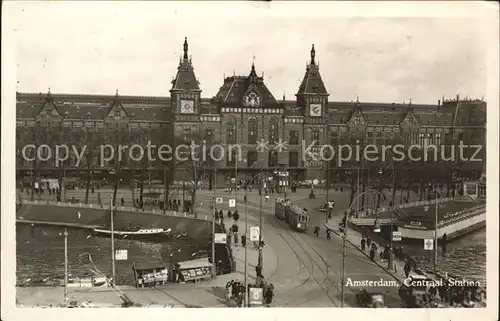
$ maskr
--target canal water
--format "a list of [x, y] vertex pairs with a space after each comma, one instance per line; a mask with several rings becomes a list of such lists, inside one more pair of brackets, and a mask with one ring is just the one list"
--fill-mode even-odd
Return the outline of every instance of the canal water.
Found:
[[[439, 270], [449, 272], [447, 273], [468, 279], [480, 281], [481, 286], [486, 286], [486, 228], [484, 228], [452, 241], [447, 246], [446, 255], [443, 255], [441, 247], [438, 247], [438, 264]], [[411, 253], [413, 251], [422, 255], [421, 249], [412, 248], [405, 246], [406, 250]], [[432, 268], [433, 264], [421, 258], [421, 264], [428, 268]]]
[[[16, 261], [17, 269], [16, 273], [18, 285], [40, 285], [41, 281], [64, 280], [64, 228], [37, 225], [33, 226], [26, 224], [17, 224], [16, 229]], [[211, 256], [211, 245], [209, 239], [190, 239], [185, 235], [178, 235], [169, 240], [159, 243], [148, 242], [115, 238], [115, 250], [128, 250], [128, 261], [115, 261], [116, 279], [116, 284], [134, 284], [132, 261], [161, 266], [166, 263], [184, 261]], [[87, 230], [79, 229], [68, 229], [68, 269], [70, 278], [81, 277], [88, 277], [92, 275], [89, 269], [89, 263], [88, 256], [81, 256], [85, 253], [90, 253], [92, 260], [98, 269], [107, 276], [111, 276], [111, 241], [109, 237], [101, 237], [93, 235]], [[217, 247], [216, 253], [218, 260], [221, 253]]]

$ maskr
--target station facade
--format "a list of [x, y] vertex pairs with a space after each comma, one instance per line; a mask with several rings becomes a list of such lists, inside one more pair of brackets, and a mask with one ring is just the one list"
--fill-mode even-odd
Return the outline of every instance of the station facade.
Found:
[[[45, 93], [17, 93], [16, 120], [16, 169], [18, 178], [56, 177], [86, 177], [90, 174], [96, 179], [115, 173], [118, 168], [125, 180], [147, 172], [149, 179], [162, 179], [168, 174], [174, 180], [190, 180], [189, 164], [171, 165], [144, 157], [138, 162], [125, 157], [117, 164], [114, 158], [104, 164], [100, 163], [100, 145], [112, 146], [138, 144], [145, 147], [149, 141], [154, 145], [205, 140], [207, 146], [238, 144], [243, 152], [237, 160], [227, 154], [220, 160], [195, 165], [200, 180], [212, 184], [217, 176], [217, 184], [224, 184], [237, 173], [238, 180], [248, 180], [258, 172], [287, 170], [291, 181], [311, 179], [329, 179], [333, 182], [353, 180], [353, 171], [366, 173], [368, 177], [398, 172], [406, 172], [402, 176], [446, 182], [451, 176], [478, 179], [485, 167], [486, 101], [466, 98], [440, 99], [435, 105], [383, 103], [335, 101], [335, 97], [330, 97], [322, 79], [314, 45], [309, 52], [310, 59], [294, 100], [275, 97], [269, 90], [254, 64], [250, 66], [248, 75], [235, 75], [225, 78], [217, 94], [211, 98], [204, 98], [185, 39], [177, 73], [173, 80], [169, 97], [151, 97], [112, 95], [80, 95]], [[484, 146], [476, 157], [482, 157], [483, 162], [470, 162], [459, 159], [423, 162], [421, 166], [406, 162], [371, 161], [352, 159], [340, 164], [335, 156], [331, 161], [318, 161], [304, 154], [303, 144], [309, 146], [315, 141], [314, 152], [319, 152], [319, 146], [329, 144], [333, 146], [348, 145], [433, 145], [447, 149], [459, 143]], [[56, 165], [54, 159], [29, 161], [22, 157], [22, 148], [28, 144], [51, 146], [53, 156], [56, 144], [68, 144], [87, 149], [79, 164], [75, 155], [71, 151], [68, 161]], [[260, 141], [268, 142], [267, 149], [257, 150]], [[40, 153], [46, 158], [48, 151], [44, 148]], [[135, 150], [133, 154], [139, 158], [140, 151]], [[469, 149], [466, 153], [471, 156], [473, 151]], [[111, 153], [111, 146], [104, 152]]]

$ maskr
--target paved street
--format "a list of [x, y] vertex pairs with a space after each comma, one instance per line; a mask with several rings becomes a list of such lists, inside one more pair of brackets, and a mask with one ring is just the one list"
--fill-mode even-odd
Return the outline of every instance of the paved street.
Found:
[[[309, 234], [298, 233], [290, 230], [288, 226], [276, 220], [270, 209], [270, 203], [266, 203], [266, 209], [264, 213], [264, 221], [263, 234], [266, 242], [278, 255], [278, 269], [275, 274], [270, 277], [271, 282], [278, 284], [278, 292], [283, 291], [285, 295], [277, 295], [276, 304], [280, 306], [341, 306], [341, 240], [335, 236], [329, 241], [323, 236], [318, 238]], [[354, 247], [347, 246], [346, 277], [357, 281], [370, 280], [378, 281], [380, 280], [393, 281], [394, 279], [374, 263], [370, 261]], [[376, 288], [371, 290], [385, 292], [388, 306], [399, 307], [400, 302], [396, 287], [390, 288]], [[346, 287], [344, 290], [345, 294], [345, 306], [356, 306], [354, 294], [361, 288]], [[258, 215], [257, 208], [253, 206], [250, 216]], [[323, 214], [318, 211], [318, 215], [312, 214], [314, 218]], [[292, 265], [293, 260], [299, 261], [297, 265]], [[308, 204], [313, 205], [314, 201]]]
[[[275, 298], [273, 306], [293, 307], [340, 307], [342, 302], [341, 289], [341, 239], [332, 234], [332, 240], [326, 240], [323, 229], [320, 237], [312, 236], [312, 227], [316, 225], [321, 226], [325, 220], [325, 214], [315, 210], [324, 200], [324, 194], [318, 191], [316, 200], [307, 199], [308, 190], [301, 190], [289, 196], [291, 200], [308, 209], [311, 215], [311, 228], [308, 234], [294, 232], [285, 224], [276, 220], [274, 216], [274, 196], [263, 202], [263, 238], [266, 244], [264, 255], [264, 276], [275, 285]], [[166, 296], [185, 295], [187, 300], [184, 305], [188, 304], [208, 306], [219, 306], [223, 303], [217, 297], [220, 290], [229, 279], [244, 279], [244, 252], [242, 247], [233, 247], [235, 259], [238, 263], [238, 271], [234, 274], [219, 277], [209, 282], [205, 282], [194, 286], [204, 293], [190, 292], [184, 289], [193, 285], [185, 285], [174, 289], [176, 284], [157, 291], [174, 291], [175, 293]], [[353, 281], [394, 281], [392, 277], [356, 249], [350, 245], [347, 247], [346, 268], [346, 283], [349, 278]], [[247, 209], [248, 213], [248, 227], [259, 225], [259, 194], [255, 191], [248, 195]], [[139, 302], [158, 302], [165, 304], [174, 304], [165, 298], [160, 300], [164, 296], [151, 294], [155, 290], [139, 291], [131, 289]], [[397, 292], [397, 286], [392, 287], [374, 288], [369, 290], [385, 293], [387, 306], [399, 308], [400, 302]], [[211, 215], [208, 207], [214, 192], [200, 191], [198, 195], [198, 202], [203, 204], [198, 210], [200, 215]], [[330, 193], [330, 199], [336, 200], [337, 215], [340, 215], [348, 202], [349, 193], [345, 192]], [[257, 250], [250, 244], [248, 250], [248, 271], [252, 283], [255, 276], [255, 265], [257, 261]], [[345, 286], [344, 306], [356, 306], [354, 295], [361, 287]], [[245, 219], [243, 197], [245, 192], [239, 191], [237, 197], [238, 210], [241, 216], [238, 225], [243, 229]], [[230, 193], [219, 191], [217, 196], [224, 196], [224, 202], [220, 207], [227, 213]], [[101, 190], [101, 197], [110, 194], [113, 190]], [[116, 195], [126, 195], [130, 191], [120, 190]], [[86, 191], [73, 191], [76, 198]], [[226, 216], [225, 224], [232, 224]], [[147, 298], [156, 298], [156, 301]]]

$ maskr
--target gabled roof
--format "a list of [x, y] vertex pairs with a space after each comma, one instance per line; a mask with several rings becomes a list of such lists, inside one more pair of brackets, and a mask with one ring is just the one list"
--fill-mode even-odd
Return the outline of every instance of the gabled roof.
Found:
[[319, 70], [319, 64], [316, 63], [315, 58], [315, 50], [314, 45], [312, 45], [311, 54], [311, 60], [307, 67], [306, 66], [306, 71], [304, 77], [300, 86], [296, 95], [311, 94], [328, 95], [328, 93], [321, 77]]
[[414, 112], [410, 104], [407, 109], [406, 112], [401, 115], [400, 122], [403, 124], [409, 125], [416, 124], [420, 124], [420, 120]]
[[257, 76], [254, 63], [252, 66], [249, 76], [233, 76], [225, 78], [223, 83], [215, 97], [214, 102], [219, 104], [230, 105], [235, 105], [243, 103], [244, 96], [250, 89], [254, 90], [260, 97], [264, 108], [273, 107], [278, 107], [279, 105], [275, 98], [265, 84], [263, 77]]
[[352, 109], [352, 110], [347, 121], [351, 123], [355, 123], [355, 122], [358, 118], [361, 122], [361, 124], [367, 124], [367, 119], [364, 114], [362, 110], [362, 109], [357, 106]]
[[16, 118], [36, 118], [45, 107], [50, 106], [54, 106], [59, 115], [67, 119], [85, 119], [104, 120], [115, 106], [121, 108], [129, 118], [134, 120], [155, 121], [166, 121], [170, 120], [170, 99], [165, 97], [146, 97], [99, 95], [79, 95], [57, 94], [31, 94], [17, 93]]
[[194, 70], [191, 59], [188, 55], [188, 47], [187, 38], [185, 38], [183, 49], [183, 56], [179, 63], [178, 70], [176, 76], [172, 82], [172, 87], [171, 91], [181, 90], [194, 91], [200, 91], [199, 83], [195, 75]]

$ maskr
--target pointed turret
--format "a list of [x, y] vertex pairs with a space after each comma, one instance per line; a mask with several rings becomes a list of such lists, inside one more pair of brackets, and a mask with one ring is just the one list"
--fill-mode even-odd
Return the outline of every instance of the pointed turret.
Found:
[[199, 84], [195, 75], [191, 60], [188, 55], [188, 44], [186, 36], [183, 46], [183, 55], [178, 67], [178, 71], [176, 76], [172, 82], [172, 87], [171, 91], [200, 91]]
[[256, 73], [255, 67], [255, 63], [252, 63], [251, 70], [251, 71], [248, 77], [249, 78], [251, 82], [255, 82], [256, 81], [258, 77]]
[[329, 96], [322, 79], [319, 70], [319, 65], [316, 60], [316, 51], [313, 44], [310, 53], [310, 61], [306, 66], [306, 72], [296, 95], [297, 99], [297, 106], [301, 109], [303, 114], [312, 117], [322, 117], [326, 115], [326, 108], [328, 101], [328, 96]]
[[311, 57], [310, 63], [306, 66], [306, 72], [298, 91], [297, 95], [311, 94], [314, 95], [329, 95], [324, 85], [323, 81], [319, 72], [319, 65], [317, 64], [315, 59], [316, 53], [314, 45], [313, 45], [310, 53]]
[[311, 54], [311, 63], [309, 64], [314, 65], [315, 65], [315, 51], [314, 44], [312, 45]]

